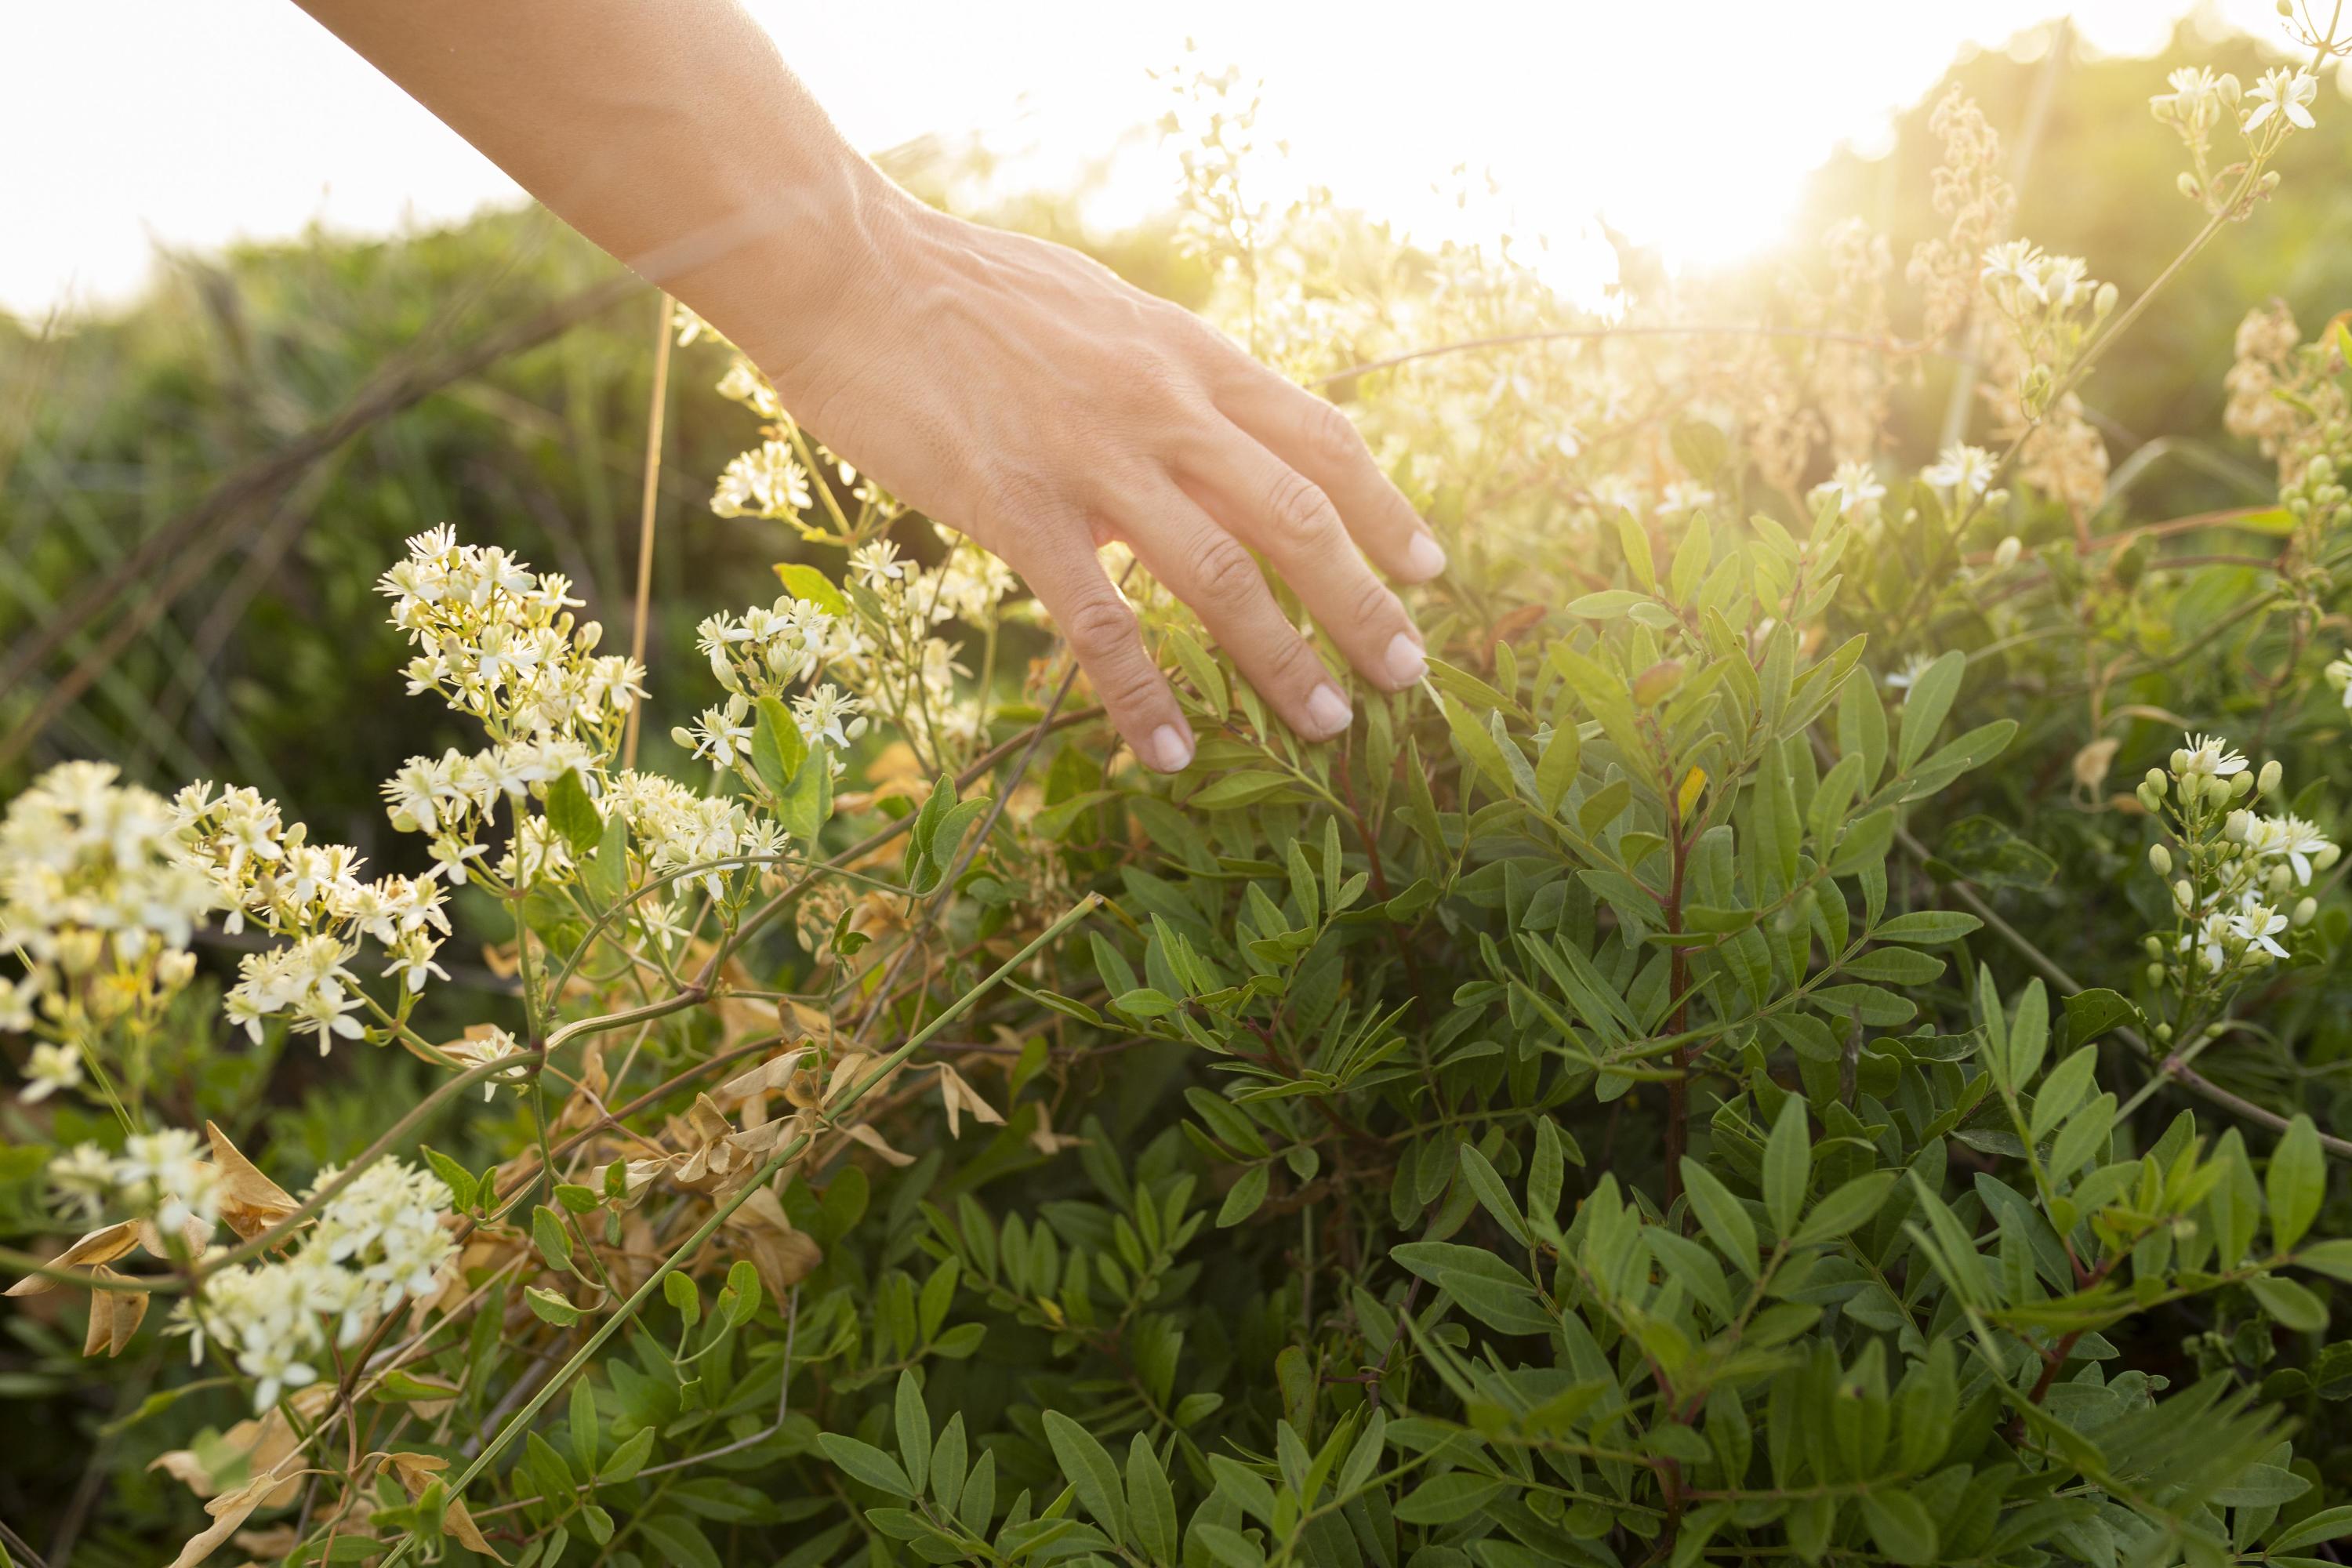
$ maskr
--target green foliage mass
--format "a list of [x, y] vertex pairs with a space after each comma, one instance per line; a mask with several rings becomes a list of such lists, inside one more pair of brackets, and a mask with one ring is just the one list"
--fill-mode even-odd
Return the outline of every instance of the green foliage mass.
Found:
[[[931, 1562], [1517, 1568], [1555, 1563], [2313, 1563], [2352, 1527], [2352, 1347], [2332, 1292], [2352, 1278], [2342, 1166], [2350, 909], [2328, 865], [2287, 890], [2278, 960], [2199, 970], [2200, 931], [2165, 880], [2238, 874], [2245, 810], [2289, 811], [2342, 837], [2347, 716], [2321, 670], [2342, 652], [2352, 578], [2341, 351], [2315, 347], [2308, 466], [2287, 474], [2215, 431], [2230, 335], [2252, 295], [2291, 291], [2308, 332], [2348, 290], [2324, 165], [2352, 136], [2340, 111], [2294, 149], [2282, 195], [2221, 237], [2083, 390], [2148, 458], [2096, 507], [2071, 509], [2024, 484], [1979, 506], [1927, 480], [1949, 370], [1901, 392], [1885, 514], [1870, 522], [1765, 482], [1744, 412], [1703, 396], [1612, 438], [1715, 501], [1640, 513], [1576, 489], [1540, 395], [1514, 402], [1470, 359], [1349, 379], [1367, 432], [1444, 534], [1455, 568], [1422, 605], [1433, 674], [1323, 747], [1290, 737], [1178, 608], [1144, 595], [1146, 626], [1202, 744], [1173, 781], [1121, 764], [1113, 736], [1007, 691], [987, 738], [1020, 744], [923, 797], [837, 799], [763, 710], [754, 753], [717, 788], [792, 813], [893, 919], [773, 931], [741, 952], [761, 998], [879, 1019], [890, 1062], [952, 1060], [1003, 1120], [877, 1089], [888, 1143], [758, 1170], [795, 1241], [790, 1258], [735, 1257], [731, 1200], [693, 1184], [633, 1186], [625, 1140], [601, 1171], [542, 1175], [550, 1135], [604, 1136], [604, 1106], [549, 1121], [550, 1083], [478, 1112], [472, 1094], [436, 1109], [429, 1161], [472, 1234], [517, 1266], [350, 1416], [349, 1442], [414, 1460], [254, 1514], [255, 1557], [356, 1563], [499, 1553], [514, 1568]], [[618, 624], [649, 337], [613, 317], [385, 422], [255, 517], [229, 626], [174, 614], [136, 637], [47, 744], [267, 782], [384, 853], [375, 780], [459, 737], [392, 690], [404, 649], [365, 597], [404, 534], [443, 519], [572, 570]], [[52, 348], [11, 345], [12, 375], [60, 377], [8, 472], [19, 626], [37, 626], [122, 542], [110, 521], [168, 516], [215, 475], [302, 429], [427, 326], [507, 319], [598, 270], [530, 219], [407, 243], [241, 258], [215, 285]], [[156, 1315], [118, 1362], [75, 1356], [79, 1301], [11, 1313], [3, 1395], [60, 1440], [0, 1467], [0, 1517], [37, 1525], [97, 1508], [75, 1563], [150, 1561], [205, 1523], [184, 1487], [142, 1467], [169, 1450], [232, 1491], [251, 1462], [245, 1390], [185, 1373]], [[2023, 230], [2144, 284], [2199, 226], [2168, 215], [2173, 144], [2146, 119], [2147, 61], [2082, 66], [2036, 142]], [[281, 1174], [352, 1155], [434, 1080], [355, 1047], [299, 1079], [177, 1016], [152, 1075], [178, 1122], [240, 1112]], [[521, 943], [589, 952], [628, 882], [630, 843], [569, 773], [543, 803], [593, 903], [516, 905]], [[784, 535], [673, 527], [656, 651], [767, 566]], [[648, 1034], [631, 1136], [672, 1139], [727, 1044], [698, 994]], [[48, 1235], [39, 1181], [68, 1112], [7, 1110], [11, 1228]], [[744, 438], [740, 415], [688, 400], [668, 470], [682, 511]], [[2207, 782], [2183, 729], [2235, 736], [2253, 764]], [[2033, 66], [1976, 65], [1993, 120], [2032, 91]], [[2127, 210], [2031, 194], [2094, 168]], [[2111, 147], [2146, 143], [2152, 174], [2102, 170]], [[586, 1080], [589, 1056], [559, 1027], [554, 1066]], [[1394, 252], [1419, 299], [1443, 260]], [[859, 950], [921, 954], [911, 985]], [[672, 650], [656, 692], [699, 676]], [[855, 1096], [885, 1078], [848, 1054]], [[59, 1500], [90, 1462], [100, 1495]]]

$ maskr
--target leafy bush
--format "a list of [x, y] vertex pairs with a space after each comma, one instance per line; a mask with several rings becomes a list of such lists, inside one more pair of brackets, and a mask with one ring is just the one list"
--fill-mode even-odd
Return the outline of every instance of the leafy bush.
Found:
[[[0, 1023], [23, 1036], [43, 1214], [96, 1225], [62, 1252], [12, 1255], [33, 1341], [69, 1325], [100, 1360], [184, 1334], [201, 1360], [124, 1413], [204, 1512], [184, 1551], [316, 1563], [487, 1554], [520, 1568], [673, 1560], [1383, 1563], [2293, 1562], [2350, 1531], [2352, 1343], [2331, 1337], [2352, 1238], [2336, 1219], [2347, 910], [2333, 831], [2351, 696], [2348, 332], [2258, 306], [2241, 332], [2227, 421], [2279, 466], [2274, 504], [2135, 521], [2079, 390], [2109, 345], [2162, 305], [2011, 237], [1998, 139], [1964, 97], [1938, 107], [1940, 237], [1914, 255], [1897, 336], [1891, 247], [1849, 223], [1758, 312], [1753, 284], [1632, 294], [1622, 321], [1573, 320], [1506, 250], [1408, 251], [1321, 205], [1256, 205], [1230, 80], [1196, 79], [1188, 235], [1253, 350], [1338, 395], [1446, 537], [1454, 571], [1423, 597], [1433, 676], [1325, 746], [1297, 742], [1147, 578], [1129, 584], [1202, 744], [1190, 770], [1158, 780], [1124, 758], [1067, 664], [1008, 657], [1009, 579], [826, 454], [739, 359], [720, 382], [765, 427], [719, 483], [717, 510], [784, 520], [845, 568], [781, 565], [782, 598], [701, 626], [718, 700], [675, 737], [709, 773], [690, 782], [636, 766], [645, 672], [603, 647], [562, 578], [434, 529], [383, 576], [411, 683], [481, 732], [383, 786], [415, 870], [373, 878], [252, 792], [199, 784], [168, 799], [84, 763], [42, 774], [0, 826], [0, 926], [18, 960]], [[358, 1158], [289, 1190], [236, 1143], [287, 1042], [416, 1059], [431, 1083]], [[2284, 68], [2252, 87], [2191, 71], [2155, 102], [2186, 145], [2198, 250], [2266, 211], [2275, 157], [2312, 114], [2312, 76]], [[1905, 379], [1964, 353], [1990, 438], [1905, 472], [1881, 448]], [[249, 941], [215, 1032], [194, 931]], [[462, 936], [506, 985], [467, 994], [442, 960]]]

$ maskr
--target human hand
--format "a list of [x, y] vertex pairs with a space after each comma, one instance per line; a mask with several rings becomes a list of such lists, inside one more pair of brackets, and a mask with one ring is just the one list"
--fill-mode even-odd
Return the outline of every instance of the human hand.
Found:
[[1147, 765], [1171, 772], [1190, 763], [1195, 744], [1175, 699], [1143, 647], [1135, 616], [1098, 564], [1097, 545], [1118, 540], [1198, 616], [1259, 693], [1299, 735], [1326, 740], [1350, 723], [1351, 707], [1311, 646], [1285, 617], [1245, 546], [1265, 555], [1361, 676], [1387, 691], [1412, 686], [1426, 670], [1420, 632], [1364, 556], [1397, 583], [1424, 582], [1444, 569], [1444, 552], [1339, 411], [1257, 363], [1188, 310], [1144, 294], [1067, 247], [964, 223], [898, 196], [860, 226], [872, 238], [840, 275], [824, 319], [793, 352], [758, 357], [797, 419], [898, 497], [992, 550], [1022, 575], [1067, 639], [1124, 739]]

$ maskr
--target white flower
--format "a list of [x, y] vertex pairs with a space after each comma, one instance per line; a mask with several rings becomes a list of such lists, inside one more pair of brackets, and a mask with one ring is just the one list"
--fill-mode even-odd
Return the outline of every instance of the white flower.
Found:
[[2243, 122], [2243, 130], [2250, 133], [2277, 116], [2293, 125], [2308, 131], [2316, 124], [2307, 106], [2316, 99], [2317, 81], [2308, 71], [2274, 68], [2266, 72], [2262, 81], [2251, 89], [2247, 96], [2258, 105]]
[[1956, 445], [1946, 448], [1937, 463], [1923, 470], [1920, 479], [1941, 492], [1961, 491], [1981, 497], [1989, 489], [1996, 472], [1995, 459], [1982, 448], [1967, 445]]
[[2250, 826], [2243, 843], [2250, 856], [2284, 858], [2293, 869], [2298, 885], [2310, 886], [2316, 858], [2326, 857], [2333, 847], [2330, 839], [2314, 824], [2291, 815], [2281, 818], [2256, 818]]
[[1818, 502], [1833, 497], [1840, 513], [1847, 515], [1864, 515], [1874, 510], [1887, 493], [1871, 466], [1864, 462], [1848, 461], [1839, 463], [1832, 479], [1813, 487], [1809, 498]]
[[70, 1209], [88, 1220], [95, 1220], [118, 1187], [115, 1157], [95, 1143], [84, 1142], [58, 1155], [48, 1164], [47, 1174], [51, 1188], [66, 1200]]
[[2230, 777], [2245, 771], [2249, 764], [2245, 757], [2232, 749], [2225, 739], [2218, 736], [2192, 733], [2186, 737], [2186, 747], [2172, 755], [2173, 772], [2178, 776]]
[[2227, 917], [2231, 936], [2250, 948], [2258, 949], [2275, 957], [2286, 957], [2286, 951], [2274, 941], [2275, 934], [2289, 929], [2290, 918], [2258, 901], [2252, 894], [2245, 897], [2239, 911]]
[[37, 1102], [55, 1093], [78, 1087], [83, 1079], [83, 1067], [79, 1055], [70, 1047], [63, 1045], [41, 1042], [32, 1047], [26, 1068], [27, 1087], [21, 1092], [20, 1099], [26, 1103]]
[[196, 1133], [182, 1129], [165, 1129], [153, 1133], [131, 1133], [115, 1167], [116, 1183], [133, 1205], [151, 1215], [158, 1227], [168, 1235], [178, 1234], [195, 1221], [207, 1227], [217, 1219], [217, 1168], [208, 1161]]
[[2347, 710], [2352, 712], [2352, 649], [2347, 649], [2341, 658], [2332, 661], [2325, 668], [2325, 677], [2328, 683], [2338, 690]]

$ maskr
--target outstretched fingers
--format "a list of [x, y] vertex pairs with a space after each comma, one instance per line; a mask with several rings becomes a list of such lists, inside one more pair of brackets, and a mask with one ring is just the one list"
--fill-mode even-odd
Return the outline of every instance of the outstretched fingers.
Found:
[[1073, 512], [1053, 526], [1021, 535], [1025, 542], [1007, 556], [1052, 618], [1086, 672], [1114, 726], [1139, 758], [1157, 771], [1176, 772], [1189, 764], [1194, 752], [1194, 738], [1169, 686], [1143, 647], [1136, 615], [1101, 568], [1087, 521]]

